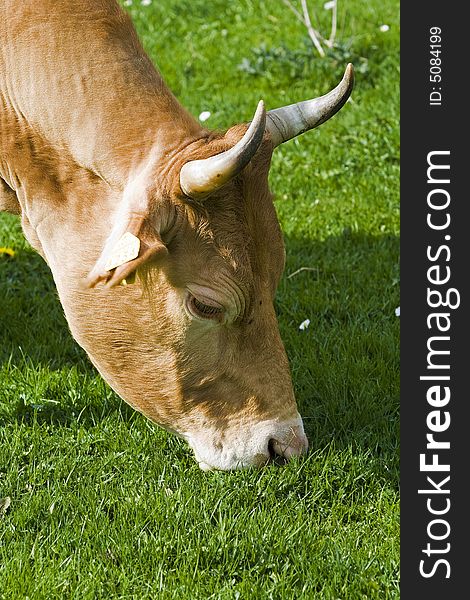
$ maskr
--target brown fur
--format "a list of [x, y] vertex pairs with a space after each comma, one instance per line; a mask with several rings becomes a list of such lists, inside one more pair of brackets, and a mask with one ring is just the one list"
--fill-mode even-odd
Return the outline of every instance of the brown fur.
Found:
[[[189, 201], [179, 189], [179, 171], [187, 160], [209, 157], [232, 146], [242, 137], [247, 125], [236, 126], [223, 135], [207, 133], [178, 103], [144, 53], [129, 19], [115, 2], [90, 0], [47, 0], [19, 2], [7, 0], [0, 6], [0, 208], [22, 213], [25, 235], [51, 268], [72, 334], [87, 352], [104, 378], [127, 402], [159, 424], [183, 434], [208, 424], [223, 434], [231, 428], [260, 421], [295, 419], [297, 414], [286, 355], [279, 334], [272, 301], [284, 266], [284, 246], [267, 181], [272, 145], [267, 135], [255, 157], [242, 173], [201, 204]], [[148, 245], [164, 243], [168, 252], [155, 254], [140, 271], [134, 286], [87, 289], [83, 284], [102, 252], [129, 182], [148, 157], [153, 156], [137, 199], [144, 207], [136, 232]], [[202, 282], [213, 287], [238, 307], [223, 325], [191, 320], [182, 307], [188, 285]]]

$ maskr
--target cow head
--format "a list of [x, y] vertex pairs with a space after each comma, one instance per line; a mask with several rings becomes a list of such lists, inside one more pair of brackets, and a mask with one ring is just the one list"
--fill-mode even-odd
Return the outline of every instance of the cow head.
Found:
[[[344, 105], [352, 90], [353, 70], [350, 64], [339, 86], [323, 97], [267, 112], [261, 102], [250, 125], [237, 125], [222, 135], [206, 132], [162, 160], [160, 155], [152, 159], [132, 178], [116, 211], [111, 233], [100, 257], [88, 277], [88, 291], [79, 292], [88, 300], [82, 303], [81, 326], [74, 332], [104, 377], [123, 398], [154, 421], [188, 440], [202, 469], [228, 469], [264, 464], [276, 454], [288, 459], [306, 451], [308, 445], [294, 397], [288, 363], [278, 329], [273, 300], [285, 264], [284, 245], [268, 185], [268, 172], [274, 147], [326, 121]], [[85, 327], [90, 297], [94, 298], [94, 313], [99, 312], [99, 326]], [[133, 278], [137, 270], [136, 285], [127, 285]]]

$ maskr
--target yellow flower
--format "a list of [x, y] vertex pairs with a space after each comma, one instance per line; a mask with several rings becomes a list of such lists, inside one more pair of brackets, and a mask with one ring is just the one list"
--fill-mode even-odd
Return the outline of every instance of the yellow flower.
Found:
[[0, 256], [5, 255], [8, 257], [12, 257], [15, 255], [15, 251], [11, 248], [7, 247], [0, 247]]

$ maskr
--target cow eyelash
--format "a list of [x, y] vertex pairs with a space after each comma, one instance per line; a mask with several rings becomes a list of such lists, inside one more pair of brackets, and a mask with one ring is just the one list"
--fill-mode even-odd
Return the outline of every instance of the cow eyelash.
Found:
[[222, 314], [223, 314], [224, 310], [222, 307], [215, 306], [203, 303], [192, 295], [188, 297], [187, 305], [190, 313], [194, 316], [198, 318], [209, 319], [219, 319]]

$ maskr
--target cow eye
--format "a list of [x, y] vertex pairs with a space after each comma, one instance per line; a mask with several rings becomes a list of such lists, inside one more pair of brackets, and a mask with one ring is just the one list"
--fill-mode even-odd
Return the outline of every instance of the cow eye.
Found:
[[199, 300], [192, 295], [189, 295], [187, 302], [187, 306], [190, 313], [197, 318], [219, 320], [224, 311], [222, 307], [210, 304], [205, 303]]

